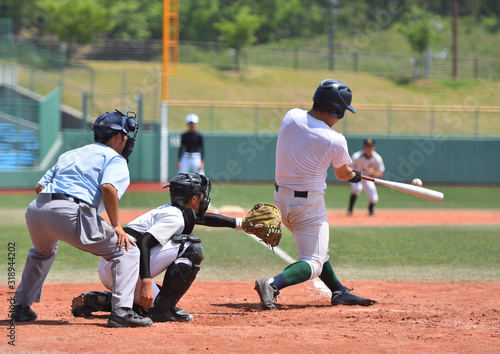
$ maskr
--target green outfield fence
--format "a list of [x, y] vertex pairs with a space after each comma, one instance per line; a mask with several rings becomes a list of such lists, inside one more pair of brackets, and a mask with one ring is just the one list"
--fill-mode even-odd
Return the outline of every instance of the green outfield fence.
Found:
[[[431, 137], [427, 136], [401, 136], [371, 135], [377, 142], [377, 151], [383, 156], [386, 167], [385, 179], [407, 182], [417, 176], [428, 183], [447, 184], [483, 184], [500, 185], [500, 164], [491, 164], [491, 157], [500, 156], [500, 138], [469, 138], [444, 135]], [[204, 132], [206, 149], [205, 166], [206, 175], [216, 182], [272, 182], [274, 178], [275, 150], [277, 133], [228, 133]], [[93, 142], [93, 136], [91, 130], [63, 130], [61, 143], [54, 152], [53, 158], [44, 169], [38, 167], [20, 172], [10, 171], [0, 172], [0, 189], [32, 188], [43, 174], [56, 160], [60, 153]], [[132, 181], [160, 181], [160, 131], [141, 131], [129, 164]], [[168, 178], [175, 176], [180, 137], [181, 132], [171, 132], [168, 137], [169, 152], [168, 157]], [[362, 148], [362, 141], [367, 136], [346, 135], [351, 154]], [[327, 180], [332, 183], [337, 182], [331, 169]]]

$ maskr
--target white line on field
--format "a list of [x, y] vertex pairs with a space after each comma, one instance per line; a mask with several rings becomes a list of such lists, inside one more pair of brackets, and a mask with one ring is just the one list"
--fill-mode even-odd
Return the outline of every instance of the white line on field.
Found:
[[[275, 248], [274, 246], [274, 253], [278, 255], [279, 257], [290, 264], [296, 262], [296, 260], [280, 248], [276, 246]], [[320, 280], [316, 278], [313, 282], [314, 286], [321, 292], [326, 294], [330, 297], [331, 296], [331, 292], [329, 288]], [[269, 248], [270, 247], [263, 242], [256, 236], [252, 234], [247, 234], [247, 235], [257, 242], [263, 246], [267, 248]]]

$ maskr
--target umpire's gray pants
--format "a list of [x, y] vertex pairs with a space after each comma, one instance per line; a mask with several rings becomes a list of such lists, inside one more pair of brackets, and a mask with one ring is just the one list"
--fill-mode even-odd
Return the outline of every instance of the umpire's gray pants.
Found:
[[[120, 251], [116, 245], [118, 239], [112, 227], [101, 218], [94, 215], [92, 225], [91, 217], [81, 210], [88, 209], [87, 205], [64, 200], [50, 200], [50, 193], [41, 193], [29, 206], [25, 215], [28, 228], [33, 246], [28, 254], [21, 281], [16, 291], [16, 303], [30, 307], [33, 302], [40, 302], [45, 279], [55, 259], [59, 240], [63, 241], [77, 248], [105, 258], [111, 263], [113, 282], [112, 295], [112, 308], [133, 306], [134, 291], [139, 271], [139, 257], [140, 253], [137, 247], [130, 245], [128, 252], [124, 245]], [[95, 242], [99, 237], [98, 232], [102, 232], [102, 240]], [[94, 235], [89, 235], [90, 229], [95, 230]], [[88, 236], [92, 236], [93, 240], [89, 240]]]

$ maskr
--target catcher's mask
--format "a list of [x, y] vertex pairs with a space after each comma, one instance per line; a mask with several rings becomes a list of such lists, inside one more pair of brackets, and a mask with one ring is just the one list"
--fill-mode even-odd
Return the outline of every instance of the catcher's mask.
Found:
[[317, 88], [312, 99], [315, 101], [332, 117], [338, 119], [343, 118], [346, 110], [356, 113], [355, 108], [351, 105], [352, 97], [352, 90], [344, 83], [336, 80], [328, 79], [322, 81]]
[[190, 198], [195, 195], [197, 196], [204, 195], [203, 199], [200, 203], [199, 209], [196, 215], [201, 218], [207, 210], [211, 200], [210, 194], [211, 190], [211, 182], [206, 176], [195, 173], [180, 173], [170, 180], [168, 185], [163, 188], [169, 187], [170, 193], [173, 197]]
[[[121, 133], [127, 136], [127, 141], [121, 154], [128, 162], [128, 158], [133, 150], [138, 130], [138, 125], [135, 112], [127, 112], [126, 115], [115, 109], [115, 112], [106, 112], [97, 118], [92, 129], [95, 136], [104, 138], [112, 136], [118, 133]], [[128, 134], [130, 133], [134, 134], [131, 136]]]

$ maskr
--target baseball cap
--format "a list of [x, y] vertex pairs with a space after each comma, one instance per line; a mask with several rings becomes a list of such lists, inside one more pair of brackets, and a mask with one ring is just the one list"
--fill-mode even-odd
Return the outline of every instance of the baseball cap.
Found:
[[195, 123], [196, 125], [199, 121], [199, 117], [195, 114], [191, 113], [187, 115], [185, 119], [187, 124], [191, 123]]
[[365, 146], [369, 145], [370, 146], [375, 146], [376, 144], [375, 140], [371, 138], [368, 138], [364, 140], [363, 145]]

